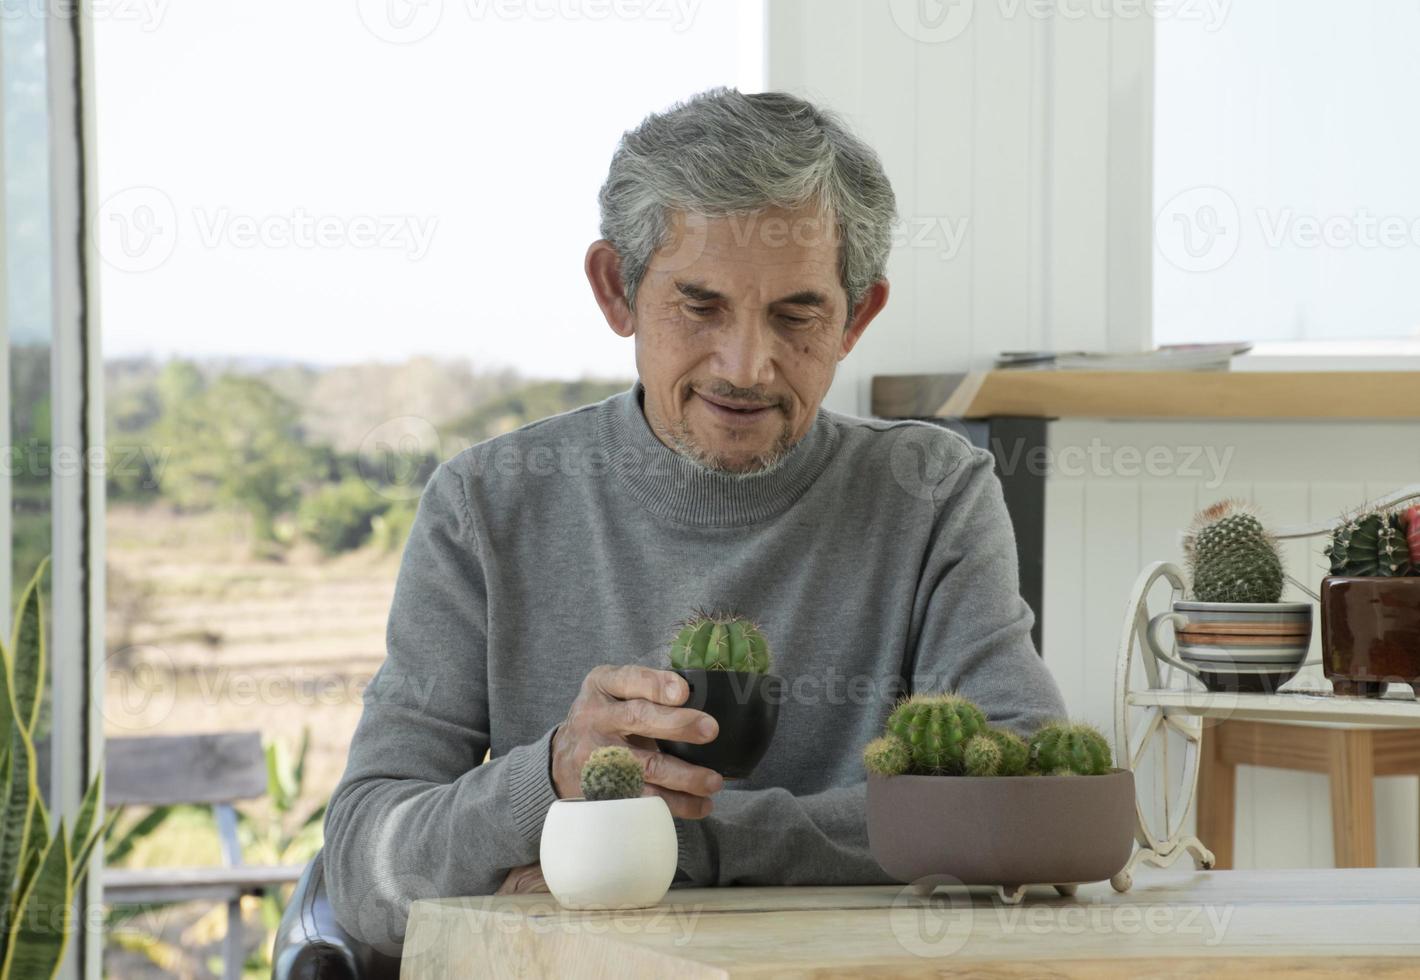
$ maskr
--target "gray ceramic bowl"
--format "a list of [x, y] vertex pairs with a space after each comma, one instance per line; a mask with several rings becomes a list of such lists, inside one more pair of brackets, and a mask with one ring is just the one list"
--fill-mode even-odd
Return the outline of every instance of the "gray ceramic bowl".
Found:
[[887, 777], [869, 773], [867, 788], [867, 820], [870, 852], [886, 874], [904, 883], [994, 885], [1007, 890], [1026, 884], [1070, 885], [1108, 879], [1124, 868], [1133, 852], [1135, 821], [1135, 794], [1133, 773], [1115, 768], [1105, 775], [990, 777], [904, 775]]

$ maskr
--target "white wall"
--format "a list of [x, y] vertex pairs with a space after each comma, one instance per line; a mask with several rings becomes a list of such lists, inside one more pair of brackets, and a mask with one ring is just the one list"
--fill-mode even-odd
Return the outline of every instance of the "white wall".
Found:
[[1040, 4], [959, 0], [939, 5], [945, 18], [939, 26], [919, 17], [934, 5], [913, 0], [770, 0], [767, 13], [767, 88], [793, 92], [843, 113], [851, 126], [880, 153], [897, 197], [901, 223], [889, 268], [890, 302], [840, 369], [827, 407], [869, 415], [869, 383], [873, 374], [948, 371], [988, 366], [1001, 349], [1048, 348], [1142, 349], [1149, 341], [1150, 140], [1148, 127], [1153, 29], [1147, 21], [1087, 15], [1065, 19], [1037, 16]]

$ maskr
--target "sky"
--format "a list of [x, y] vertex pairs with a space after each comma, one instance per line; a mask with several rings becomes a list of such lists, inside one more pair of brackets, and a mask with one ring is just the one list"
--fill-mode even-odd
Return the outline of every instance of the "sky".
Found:
[[599, 236], [596, 197], [619, 137], [649, 115], [716, 84], [763, 90], [763, 0], [360, 0], [331, 4], [260, 0], [95, 0], [95, 45], [98, 209], [93, 231], [99, 254], [104, 355], [215, 355], [342, 363], [436, 355], [548, 377], [626, 377], [634, 374], [634, 340], [614, 336], [596, 305], [582, 267], [586, 247]]

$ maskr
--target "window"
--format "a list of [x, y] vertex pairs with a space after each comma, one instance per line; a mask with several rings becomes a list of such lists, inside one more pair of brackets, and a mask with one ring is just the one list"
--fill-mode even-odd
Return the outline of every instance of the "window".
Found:
[[1413, 161], [1420, 155], [1420, 131], [1414, 124], [1414, 101], [1420, 86], [1420, 60], [1413, 55], [1420, 29], [1420, 7], [1411, 3], [1326, 3], [1321, 0], [1249, 0], [1222, 6], [1221, 20], [1158, 16], [1156, 26], [1154, 173], [1155, 242], [1153, 320], [1157, 344], [1235, 340], [1296, 344], [1303, 350], [1337, 353], [1420, 351], [1420, 201]]

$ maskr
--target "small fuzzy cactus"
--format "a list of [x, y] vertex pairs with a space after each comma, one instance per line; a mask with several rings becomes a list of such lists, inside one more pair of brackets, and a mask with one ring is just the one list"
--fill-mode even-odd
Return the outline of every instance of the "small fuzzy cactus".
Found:
[[1029, 766], [1030, 750], [1027, 741], [1015, 732], [992, 728], [985, 733], [998, 745], [1001, 760], [996, 774], [1003, 776], [1017, 776], [1027, 774]]
[[1002, 761], [1002, 751], [999, 743], [984, 732], [969, 738], [963, 752], [963, 765], [965, 774], [971, 776], [1000, 776]]
[[1184, 538], [1185, 557], [1191, 574], [1193, 598], [1205, 602], [1270, 603], [1280, 601], [1284, 583], [1281, 555], [1276, 541], [1266, 530], [1250, 506], [1241, 501], [1223, 500], [1198, 513]]
[[583, 797], [589, 801], [609, 800], [635, 798], [641, 796], [644, 786], [644, 775], [642, 766], [630, 750], [623, 746], [604, 746], [594, 750], [583, 765], [580, 778]]
[[1108, 772], [1112, 764], [1111, 752], [1107, 741], [1097, 728], [1087, 723], [1071, 723], [1062, 721], [1043, 726], [1029, 740], [1031, 769], [1043, 774], [1061, 775], [1063, 770], [1074, 775], [1102, 775]]
[[1383, 577], [1406, 576], [1415, 572], [1403, 517], [1398, 511], [1374, 510], [1357, 513], [1344, 519], [1333, 531], [1331, 542], [1323, 549], [1330, 562], [1330, 574], [1338, 576]]
[[889, 735], [877, 738], [868, 743], [863, 752], [864, 767], [870, 772], [883, 776], [894, 776], [908, 773], [913, 758], [908, 744], [896, 736]]
[[915, 694], [900, 702], [888, 718], [885, 734], [893, 735], [903, 740], [911, 751], [913, 772], [922, 774], [959, 775], [965, 771], [964, 753], [966, 744], [972, 737], [985, 731], [988, 727], [984, 712], [970, 700], [957, 694]]
[[759, 627], [747, 619], [736, 615], [702, 610], [677, 625], [677, 631], [670, 650], [670, 660], [672, 668], [737, 671], [762, 674], [768, 671], [771, 657], [768, 644]]

